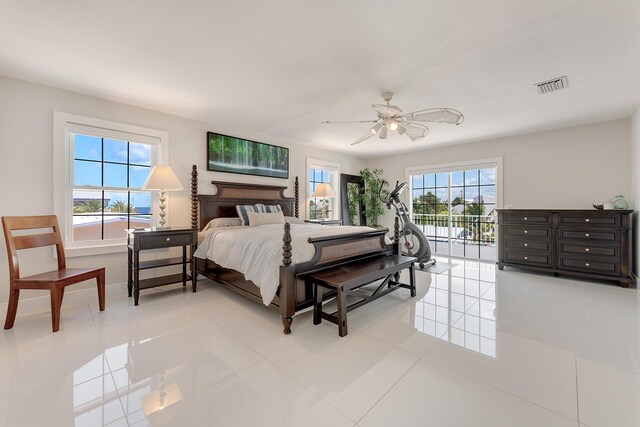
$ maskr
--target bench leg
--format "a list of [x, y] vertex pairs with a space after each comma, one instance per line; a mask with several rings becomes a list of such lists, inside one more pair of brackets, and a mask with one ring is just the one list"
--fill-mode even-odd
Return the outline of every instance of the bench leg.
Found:
[[342, 337], [346, 336], [348, 332], [347, 323], [347, 311], [346, 294], [343, 290], [341, 286], [336, 291], [337, 313], [339, 333], [339, 336]]
[[415, 265], [412, 263], [409, 268], [410, 280], [410, 287], [411, 297], [415, 297], [417, 293], [416, 294], [415, 274]]
[[314, 284], [316, 299], [313, 312], [313, 324], [316, 325], [320, 324], [322, 319], [321, 317], [322, 303], [322, 293], [320, 288], [318, 285]]

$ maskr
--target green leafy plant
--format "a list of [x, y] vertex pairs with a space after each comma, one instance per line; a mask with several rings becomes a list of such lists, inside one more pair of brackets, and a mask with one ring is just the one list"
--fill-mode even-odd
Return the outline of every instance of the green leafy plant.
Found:
[[361, 198], [360, 189], [360, 185], [352, 183], [347, 183], [348, 203], [348, 215], [349, 225], [356, 225], [356, 218], [359, 212]]
[[74, 213], [94, 213], [102, 211], [102, 199], [89, 199], [88, 200], [84, 200], [81, 204], [77, 205], [73, 208]]
[[110, 205], [109, 209], [111, 212], [124, 213], [135, 213], [135, 208], [126, 203], [122, 201], [115, 201]]
[[[384, 205], [378, 194], [381, 185], [383, 181], [382, 176], [384, 170], [376, 168], [371, 170], [367, 168], [360, 171], [360, 175], [363, 179], [364, 183], [364, 190], [362, 197], [365, 207], [364, 213], [367, 221], [367, 225], [371, 227], [379, 227], [378, 219], [384, 212]], [[388, 190], [382, 190], [382, 197], [386, 197], [388, 194]]]

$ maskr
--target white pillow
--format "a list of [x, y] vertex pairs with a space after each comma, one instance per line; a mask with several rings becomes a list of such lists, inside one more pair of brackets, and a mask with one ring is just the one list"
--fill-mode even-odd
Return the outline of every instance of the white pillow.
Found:
[[285, 216], [285, 221], [291, 224], [303, 224], [305, 223], [304, 220], [294, 217], [289, 216]]
[[257, 226], [267, 224], [284, 224], [285, 220], [282, 212], [262, 213], [258, 213], [247, 211], [246, 213], [248, 217], [250, 226]]
[[220, 228], [227, 227], [242, 226], [241, 219], [237, 217], [231, 218], [226, 217], [224, 218], [216, 218], [212, 220], [206, 225], [202, 231], [206, 231], [212, 228]]

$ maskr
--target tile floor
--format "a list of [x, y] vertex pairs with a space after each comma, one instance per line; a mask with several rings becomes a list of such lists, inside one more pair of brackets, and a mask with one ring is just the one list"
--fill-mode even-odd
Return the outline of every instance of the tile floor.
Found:
[[326, 322], [314, 327], [308, 312], [295, 317], [291, 336], [282, 335], [279, 314], [201, 279], [199, 293], [184, 292], [177, 286], [142, 293], [140, 306], [134, 308], [124, 289], [109, 287], [107, 312], [99, 313], [95, 296], [65, 299], [60, 333], [50, 333], [49, 311], [19, 315], [13, 330], [0, 332], [0, 425], [5, 426], [385, 426], [532, 426], [619, 427], [640, 425], [640, 292], [609, 285], [506, 270], [498, 272], [492, 264], [449, 260], [457, 266], [441, 274], [418, 272], [418, 297], [410, 298], [405, 290], [390, 295], [349, 314], [349, 336], [339, 339], [336, 326]]

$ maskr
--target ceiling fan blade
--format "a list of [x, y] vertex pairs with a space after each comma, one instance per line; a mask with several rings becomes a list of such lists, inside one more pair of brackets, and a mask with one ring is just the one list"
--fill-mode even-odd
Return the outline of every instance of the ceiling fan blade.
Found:
[[373, 104], [372, 107], [377, 113], [384, 117], [392, 117], [396, 115], [401, 113], [402, 111], [399, 107], [391, 105], [375, 104]]
[[367, 133], [354, 142], [349, 145], [356, 145], [374, 136], [374, 134], [369, 130]]
[[435, 109], [430, 109], [422, 110], [402, 115], [401, 117], [409, 121], [415, 121], [439, 123], [445, 123], [459, 125], [464, 119], [462, 113], [454, 109], [444, 108], [439, 108]]
[[364, 123], [375, 123], [379, 120], [364, 120], [362, 121], [323, 121], [322, 124], [345, 124]]
[[403, 134], [408, 136], [412, 141], [416, 141], [421, 139], [425, 137], [429, 132], [429, 128], [423, 125], [416, 123], [405, 123], [404, 127], [406, 128]]

